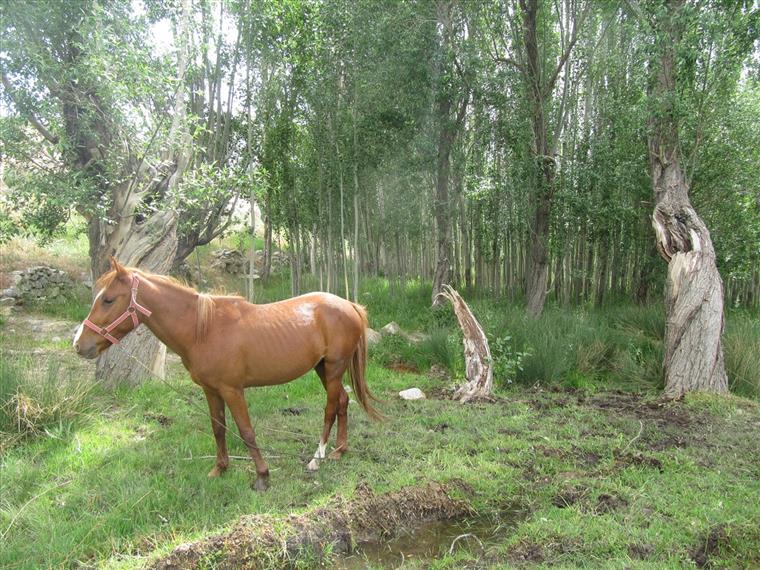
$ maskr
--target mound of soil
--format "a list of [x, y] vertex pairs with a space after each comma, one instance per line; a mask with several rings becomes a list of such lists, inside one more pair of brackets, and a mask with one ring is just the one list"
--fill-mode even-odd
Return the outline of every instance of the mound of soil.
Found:
[[201, 568], [212, 562], [215, 568], [259, 568], [263, 559], [270, 567], [274, 561], [286, 566], [302, 553], [320, 559], [328, 548], [334, 554], [350, 552], [356, 543], [376, 540], [394, 535], [400, 529], [407, 529], [425, 522], [461, 518], [471, 513], [467, 502], [452, 497], [455, 490], [468, 491], [466, 484], [459, 482], [444, 484], [432, 482], [425, 485], [410, 487], [392, 493], [377, 495], [364, 484], [359, 484], [351, 501], [339, 496], [335, 498], [331, 506], [318, 508], [301, 515], [291, 515], [284, 519], [262, 515], [243, 516], [229, 532], [180, 546], [166, 556], [155, 561], [148, 567], [161, 570]]

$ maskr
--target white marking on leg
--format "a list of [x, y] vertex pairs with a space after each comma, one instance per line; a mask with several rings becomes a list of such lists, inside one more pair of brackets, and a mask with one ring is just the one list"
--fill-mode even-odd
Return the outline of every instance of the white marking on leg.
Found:
[[312, 459], [307, 466], [308, 471], [314, 471], [318, 470], [319, 466], [319, 461], [326, 457], [325, 450], [326, 452], [326, 442], [320, 442], [318, 448], [315, 453]]

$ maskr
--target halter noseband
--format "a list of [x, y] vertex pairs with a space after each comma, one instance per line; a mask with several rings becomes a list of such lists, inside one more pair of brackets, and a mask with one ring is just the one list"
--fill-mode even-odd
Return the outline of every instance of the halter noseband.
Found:
[[83, 325], [104, 337], [113, 344], [119, 344], [119, 340], [110, 334], [118, 326], [130, 316], [133, 323], [133, 330], [138, 327], [140, 323], [137, 317], [136, 312], [138, 311], [146, 316], [150, 316], [152, 312], [146, 308], [137, 303], [136, 299], [139, 282], [139, 278], [137, 274], [133, 274], [131, 289], [131, 301], [125, 312], [105, 328], [92, 323], [88, 318], [83, 321]]

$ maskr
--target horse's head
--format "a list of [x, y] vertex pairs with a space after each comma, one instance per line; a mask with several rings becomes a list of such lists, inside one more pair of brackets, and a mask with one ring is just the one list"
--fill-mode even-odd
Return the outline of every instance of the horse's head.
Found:
[[135, 300], [137, 280], [137, 275], [118, 263], [112, 256], [111, 261], [111, 270], [98, 280], [96, 286], [99, 287], [89, 314], [76, 331], [73, 341], [73, 347], [80, 356], [91, 359], [96, 357], [125, 336], [138, 325], [137, 312], [149, 315], [149, 311], [138, 305]]

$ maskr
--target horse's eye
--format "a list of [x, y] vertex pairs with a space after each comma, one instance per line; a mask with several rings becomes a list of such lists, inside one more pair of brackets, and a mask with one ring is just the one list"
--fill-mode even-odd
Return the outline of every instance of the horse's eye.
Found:
[[113, 303], [114, 299], [103, 298], [103, 302], [105, 305], [109, 305]]

